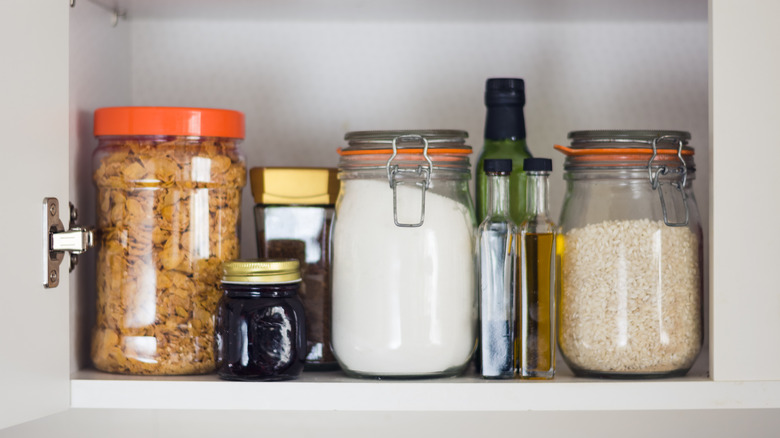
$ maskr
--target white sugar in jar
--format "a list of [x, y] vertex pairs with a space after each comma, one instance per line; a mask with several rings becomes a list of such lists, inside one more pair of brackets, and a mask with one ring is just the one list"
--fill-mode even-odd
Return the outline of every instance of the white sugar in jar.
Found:
[[340, 173], [341, 189], [333, 231], [333, 304], [332, 339], [334, 351], [340, 365], [350, 375], [365, 377], [418, 377], [457, 375], [466, 367], [476, 345], [477, 302], [473, 248], [474, 217], [468, 186], [470, 177], [468, 155], [472, 149], [464, 144], [465, 131], [385, 131], [381, 132], [359, 132], [346, 134], [351, 146], [341, 151]]

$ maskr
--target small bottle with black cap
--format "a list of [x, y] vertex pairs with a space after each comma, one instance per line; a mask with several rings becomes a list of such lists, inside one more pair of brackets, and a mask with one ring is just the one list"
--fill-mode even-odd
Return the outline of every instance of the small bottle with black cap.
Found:
[[512, 378], [514, 374], [514, 300], [516, 259], [514, 241], [518, 229], [510, 216], [509, 207], [510, 196], [509, 182], [512, 171], [512, 159], [489, 159], [484, 161], [483, 167], [487, 178], [487, 215], [478, 228], [477, 243], [479, 266], [481, 336], [479, 350], [479, 368], [483, 377], [491, 379]]
[[523, 160], [531, 157], [526, 141], [526, 127], [524, 117], [525, 91], [523, 78], [491, 78], [486, 81], [484, 99], [487, 108], [484, 135], [484, 148], [480, 156], [477, 168], [476, 188], [475, 192], [477, 220], [481, 222], [487, 213], [487, 178], [483, 168], [484, 159], [512, 159], [514, 169], [509, 180], [510, 201], [509, 206], [510, 215], [517, 225], [525, 217], [525, 174], [522, 170]]
[[520, 278], [517, 283], [517, 327], [516, 331], [517, 365], [519, 377], [525, 379], [553, 379], [555, 370], [555, 300], [557, 284], [557, 272], [559, 268], [559, 255], [557, 249], [557, 225], [550, 219], [549, 208], [549, 176], [552, 170], [552, 160], [543, 158], [531, 158], [523, 160], [527, 179], [526, 218], [519, 227], [518, 269]]

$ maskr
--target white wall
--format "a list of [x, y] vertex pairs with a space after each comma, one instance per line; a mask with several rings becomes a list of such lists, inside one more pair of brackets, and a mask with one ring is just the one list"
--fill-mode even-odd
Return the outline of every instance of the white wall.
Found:
[[[434, 23], [396, 22], [277, 22], [181, 20], [136, 20], [132, 25], [132, 104], [225, 107], [246, 112], [247, 136], [243, 148], [250, 166], [335, 166], [339, 160], [335, 150], [343, 144], [344, 133], [351, 130], [429, 128], [467, 129], [476, 157], [481, 148], [484, 119], [483, 91], [486, 77], [517, 76], [526, 79], [527, 99], [526, 112], [529, 146], [534, 155], [554, 158], [552, 206], [556, 218], [563, 200], [562, 155], [551, 149], [555, 143], [566, 143], [568, 131], [586, 129], [674, 129], [691, 131], [698, 169], [695, 190], [706, 227], [708, 219], [708, 28], [706, 22], [554, 22], [456, 22]], [[242, 256], [255, 256], [254, 227], [251, 214], [252, 199], [245, 190]]]

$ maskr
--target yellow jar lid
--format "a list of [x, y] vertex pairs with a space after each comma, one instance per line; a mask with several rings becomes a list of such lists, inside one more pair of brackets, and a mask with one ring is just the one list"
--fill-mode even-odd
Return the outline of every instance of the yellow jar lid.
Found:
[[251, 259], [247, 260], [238, 260], [225, 262], [223, 265], [223, 276], [222, 281], [229, 283], [285, 283], [301, 281], [300, 266], [299, 261], [294, 259], [286, 259], [282, 260], [270, 259]]
[[295, 205], [324, 205], [335, 204], [339, 189], [339, 183], [337, 177], [337, 168], [303, 168], [281, 167], [257, 167], [250, 170], [251, 187], [256, 204]]

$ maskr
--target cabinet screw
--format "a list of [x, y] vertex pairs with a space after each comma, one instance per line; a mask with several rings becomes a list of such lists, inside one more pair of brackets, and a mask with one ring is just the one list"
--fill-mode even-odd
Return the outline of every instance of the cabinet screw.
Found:
[[50, 270], [49, 279], [50, 283], [56, 283], [58, 278], [58, 276], [57, 271], [52, 270], [51, 272]]
[[52, 216], [56, 216], [57, 210], [56, 206], [53, 202], [49, 207], [49, 211]]

